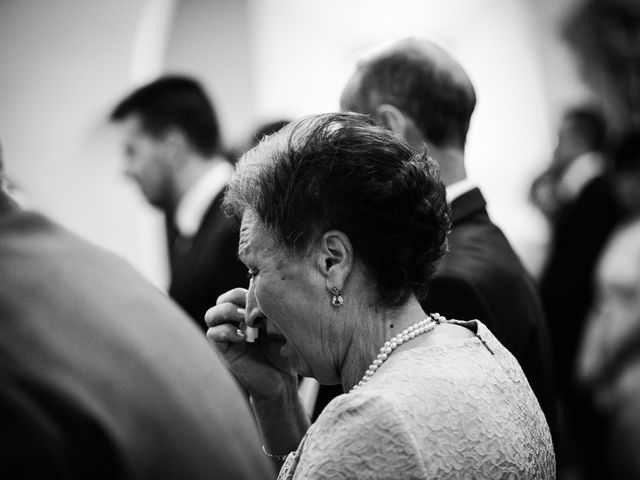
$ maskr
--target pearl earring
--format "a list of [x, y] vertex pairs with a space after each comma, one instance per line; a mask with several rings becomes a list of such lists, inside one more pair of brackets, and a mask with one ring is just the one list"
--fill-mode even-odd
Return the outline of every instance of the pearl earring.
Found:
[[337, 287], [333, 287], [332, 290], [332, 294], [333, 294], [331, 302], [334, 307], [338, 308], [342, 306], [344, 302], [344, 301], [341, 290], [340, 291]]

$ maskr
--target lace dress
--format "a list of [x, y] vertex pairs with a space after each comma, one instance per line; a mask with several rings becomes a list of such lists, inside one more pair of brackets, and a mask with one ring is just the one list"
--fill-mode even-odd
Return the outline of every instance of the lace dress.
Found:
[[333, 400], [310, 428], [296, 451], [289, 455], [280, 472], [279, 479], [519, 479], [555, 479], [555, 459], [550, 432], [543, 413], [517, 361], [480, 321], [455, 322], [476, 331], [475, 337], [439, 345], [394, 352], [366, 384], [355, 393], [341, 395]]

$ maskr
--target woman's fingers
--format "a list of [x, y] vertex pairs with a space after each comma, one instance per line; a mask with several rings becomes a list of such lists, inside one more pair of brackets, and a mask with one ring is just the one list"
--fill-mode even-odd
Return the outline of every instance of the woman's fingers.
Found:
[[214, 327], [226, 323], [233, 323], [234, 325], [238, 325], [243, 322], [245, 317], [244, 300], [241, 305], [233, 302], [226, 301], [216, 304], [207, 311], [204, 318], [206, 323], [209, 327]]
[[245, 343], [245, 337], [237, 329], [235, 325], [229, 323], [225, 323], [208, 329], [206, 335], [208, 339], [215, 347], [219, 349], [221, 353], [226, 353], [233, 343]]
[[247, 289], [238, 287], [228, 291], [220, 295], [216, 301], [216, 305], [227, 303], [233, 303], [244, 309], [246, 302]]

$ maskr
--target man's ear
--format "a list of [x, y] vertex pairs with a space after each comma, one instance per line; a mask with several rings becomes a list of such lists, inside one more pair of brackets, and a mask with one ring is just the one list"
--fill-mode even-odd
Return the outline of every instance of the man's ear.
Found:
[[187, 139], [183, 131], [177, 128], [169, 128], [163, 133], [162, 140], [162, 147], [165, 158], [169, 159], [172, 164], [177, 167], [184, 163], [189, 156], [188, 154], [189, 144]]
[[335, 288], [342, 290], [353, 267], [354, 261], [354, 252], [350, 240], [346, 234], [337, 230], [331, 230], [324, 233], [320, 239], [317, 260], [317, 267], [320, 273], [325, 279], [326, 288], [330, 292]]
[[377, 106], [374, 112], [374, 117], [377, 123], [391, 131], [403, 137], [404, 137], [410, 122], [409, 118], [398, 108], [390, 104], [383, 103]]

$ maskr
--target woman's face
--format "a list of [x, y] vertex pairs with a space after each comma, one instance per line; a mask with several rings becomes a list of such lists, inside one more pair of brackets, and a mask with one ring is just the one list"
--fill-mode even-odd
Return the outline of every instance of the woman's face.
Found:
[[247, 311], [251, 312], [256, 306], [267, 320], [267, 334], [276, 340], [284, 341], [280, 351], [283, 356], [289, 360], [296, 371], [305, 376], [322, 377], [320, 370], [329, 366], [324, 364], [330, 357], [324, 347], [322, 340], [328, 336], [323, 334], [326, 315], [326, 306], [321, 305], [323, 301], [330, 306], [330, 298], [324, 288], [324, 281], [317, 271], [312, 257], [304, 257], [294, 256], [285, 250], [278, 247], [269, 232], [261, 226], [256, 215], [248, 209], [243, 215], [240, 233], [239, 250], [239, 257], [247, 267], [251, 278], [247, 301]]

